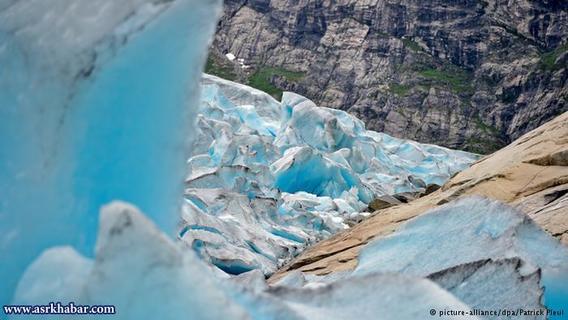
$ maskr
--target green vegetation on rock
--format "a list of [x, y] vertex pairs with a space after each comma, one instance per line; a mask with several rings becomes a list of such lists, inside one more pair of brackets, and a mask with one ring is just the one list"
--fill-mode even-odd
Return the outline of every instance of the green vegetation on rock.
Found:
[[495, 135], [499, 135], [499, 130], [493, 126], [485, 124], [479, 115], [476, 115], [475, 119], [474, 120], [475, 122], [477, 127], [483, 131], [489, 134]]
[[410, 39], [406, 38], [402, 38], [402, 41], [405, 47], [415, 52], [421, 51], [421, 48], [418, 43]]
[[466, 141], [464, 150], [470, 152], [483, 155], [491, 153], [502, 148], [504, 144], [495, 139], [487, 139], [471, 137], [466, 140]]
[[471, 83], [472, 79], [470, 74], [466, 71], [458, 68], [426, 68], [419, 71], [419, 74], [423, 77], [431, 80], [435, 83], [441, 84], [446, 86], [450, 88], [453, 92], [459, 94], [463, 93], [465, 94], [472, 93], [474, 89]]
[[205, 69], [205, 73], [213, 75], [227, 80], [234, 81], [238, 78], [234, 71], [234, 67], [230, 64], [226, 64], [219, 61], [211, 55], [209, 55], [207, 61]]
[[403, 97], [408, 95], [409, 93], [411, 88], [409, 86], [400, 84], [392, 83], [390, 84], [389, 85], [389, 91], [396, 95]]
[[555, 63], [560, 56], [560, 55], [568, 51], [568, 42], [566, 45], [560, 46], [554, 50], [546, 53], [542, 54], [540, 61], [540, 65], [541, 69], [549, 71], [555, 71], [567, 66], [560, 63]]
[[248, 80], [248, 84], [253, 87], [257, 89], [261, 90], [269, 94], [278, 99], [281, 99], [283, 90], [275, 86], [271, 81], [273, 77], [278, 76], [285, 78], [288, 82], [297, 82], [301, 80], [305, 77], [305, 73], [292, 71], [286, 69], [273, 67], [261, 67], [253, 74], [252, 74]]
[[491, 125], [486, 124], [482, 119], [478, 113], [473, 118], [474, 123], [480, 130], [483, 134], [478, 137], [470, 137], [467, 141], [467, 146], [466, 150], [472, 152], [480, 154], [486, 154], [499, 149], [506, 145], [506, 141], [504, 140], [502, 135], [499, 130], [495, 127]]

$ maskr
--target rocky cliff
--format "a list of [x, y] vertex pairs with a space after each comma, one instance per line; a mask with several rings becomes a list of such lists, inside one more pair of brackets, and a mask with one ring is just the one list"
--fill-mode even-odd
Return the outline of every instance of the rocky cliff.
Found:
[[[219, 25], [207, 71], [226, 78], [239, 80], [278, 96], [282, 89], [298, 92], [312, 99], [319, 105], [347, 110], [365, 121], [368, 128], [400, 137], [483, 153], [494, 151], [567, 110], [568, 90], [567, 82], [568, 41], [568, 2], [561, 0], [429, 0], [425, 1], [409, 0], [225, 0], [224, 16]], [[225, 55], [229, 53], [237, 57], [231, 64]]]
[[466, 196], [477, 195], [505, 202], [524, 212], [545, 230], [568, 246], [568, 113], [564, 113], [548, 123], [524, 135], [505, 148], [480, 160], [469, 168], [456, 175], [440, 189], [424, 197], [408, 203], [391, 207], [376, 211], [373, 216], [343, 233], [317, 244], [306, 251], [273, 277], [273, 281], [294, 270], [323, 275], [334, 272], [353, 269], [357, 265], [360, 249], [373, 239], [383, 237], [397, 230], [403, 223], [420, 215], [428, 210]]

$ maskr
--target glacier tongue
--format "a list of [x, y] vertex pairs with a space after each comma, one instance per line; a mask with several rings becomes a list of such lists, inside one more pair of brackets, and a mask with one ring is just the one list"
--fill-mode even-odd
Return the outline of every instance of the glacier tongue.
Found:
[[0, 252], [4, 258], [0, 272], [0, 303], [8, 303], [18, 279], [27, 265], [45, 249], [55, 245], [70, 245], [84, 254], [91, 256], [96, 236], [98, 211], [101, 205], [116, 199], [128, 201], [142, 208], [164, 231], [173, 233], [178, 221], [183, 187], [182, 180], [194, 108], [187, 108], [197, 102], [200, 75], [206, 57], [206, 47], [213, 32], [221, 1], [211, 0], [87, 0], [20, 0], [16, 1], [0, 1], [0, 164]]
[[350, 222], [366, 215], [367, 205], [376, 197], [401, 193], [419, 193], [432, 184], [441, 185], [452, 175], [470, 165], [478, 157], [468, 153], [394, 138], [384, 134], [365, 130], [364, 124], [356, 118], [340, 110], [318, 107], [311, 101], [299, 95], [285, 92], [281, 104], [268, 95], [252, 88], [204, 74], [202, 98], [198, 119], [198, 135], [189, 160], [184, 213], [185, 226], [180, 233], [180, 238], [203, 258], [229, 273], [236, 274], [258, 268], [268, 275], [308, 245], [346, 228]]

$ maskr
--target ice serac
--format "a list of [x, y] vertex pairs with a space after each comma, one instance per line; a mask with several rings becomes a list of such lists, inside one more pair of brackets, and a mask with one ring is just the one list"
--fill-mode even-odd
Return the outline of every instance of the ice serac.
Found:
[[[568, 308], [568, 291], [557, 283], [568, 283], [568, 249], [537, 226], [529, 217], [506, 205], [479, 197], [471, 197], [450, 203], [414, 219], [408, 222], [395, 233], [370, 243], [361, 252], [359, 264], [353, 274], [360, 275], [378, 272], [399, 272], [410, 275], [432, 278], [471, 306], [507, 306], [538, 307], [541, 302], [549, 308], [559, 310]], [[512, 294], [496, 294], [505, 287], [515, 288]], [[541, 293], [535, 284], [540, 283], [544, 288], [544, 300], [540, 299]], [[488, 300], [486, 295], [491, 291], [493, 299]]]
[[206, 46], [214, 30], [214, 18], [220, 9], [220, 0], [143, 0], [121, 1], [20, 0], [16, 1], [0, 1], [0, 65], [4, 66], [0, 76], [0, 189], [3, 195], [0, 200], [0, 252], [4, 258], [0, 272], [0, 302], [8, 303], [16, 283], [24, 268], [46, 248], [57, 245], [71, 245], [83, 254], [91, 255], [96, 233], [96, 222], [100, 206], [115, 199], [131, 202], [141, 208], [166, 232], [173, 232], [178, 216], [187, 146], [191, 116], [198, 92], [198, 80], [205, 58]]
[[[66, 247], [50, 249], [40, 256], [28, 269], [19, 283], [14, 304], [42, 304], [55, 296], [65, 302], [74, 301], [80, 304], [111, 304], [116, 306], [118, 314], [113, 318], [132, 319], [155, 317], [166, 319], [294, 319], [375, 319], [379, 313], [386, 319], [415, 319], [430, 316], [431, 309], [461, 311], [464, 319], [492, 319], [471, 313], [472, 309], [484, 310], [530, 308], [541, 308], [542, 295], [540, 267], [545, 278], [547, 271], [565, 265], [565, 249], [538, 228], [532, 229], [529, 222], [519, 214], [487, 215], [474, 214], [469, 220], [481, 241], [498, 241], [501, 233], [509, 236], [502, 244], [509, 243], [512, 250], [501, 252], [501, 244], [497, 242], [495, 252], [511, 257], [491, 258], [462, 263], [485, 256], [483, 252], [465, 253], [472, 249], [466, 241], [454, 241], [452, 253], [419, 247], [425, 237], [431, 238], [440, 246], [440, 239], [435, 237], [442, 226], [451, 233], [463, 233], [462, 218], [448, 219], [448, 213], [459, 215], [453, 209], [474, 204], [486, 209], [503, 209], [497, 204], [475, 199], [470, 203], [458, 203], [446, 206], [447, 212], [436, 219], [427, 219], [406, 229], [418, 238], [416, 243], [407, 238], [397, 239], [386, 248], [401, 249], [402, 255], [394, 255], [384, 261], [394, 266], [370, 263], [386, 258], [384, 253], [371, 245], [366, 253], [372, 257], [360, 270], [321, 277], [292, 274], [274, 286], [267, 285], [261, 270], [254, 270], [229, 279], [215, 277], [217, 268], [205, 263], [192, 250], [187, 250], [164, 233], [135, 207], [124, 203], [114, 203], [103, 208], [101, 216], [95, 258], [91, 260]], [[528, 252], [536, 248], [543, 251], [536, 262], [516, 249], [518, 245]], [[502, 233], [501, 227], [516, 225], [520, 222], [528, 224], [527, 230], [508, 230]], [[415, 252], [420, 250], [432, 255], [426, 258]], [[456, 252], [464, 252], [464, 258], [454, 258]], [[409, 270], [397, 270], [402, 265], [407, 265]], [[425, 240], [425, 245], [432, 249], [432, 243]], [[538, 317], [519, 317], [523, 319], [541, 319]], [[439, 224], [444, 219], [450, 220], [447, 224]], [[565, 283], [565, 279], [560, 278], [558, 283]], [[563, 297], [556, 296], [561, 302]]]
[[63, 294], [59, 293], [62, 297], [61, 303], [73, 301], [79, 304], [104, 305], [115, 305], [117, 312], [115, 318], [126, 319], [156, 318], [165, 319], [248, 319], [243, 309], [226, 295], [221, 284], [217, 283], [212, 271], [192, 253], [186, 254], [165, 234], [136, 208], [128, 204], [116, 202], [103, 208], [100, 218], [99, 234], [96, 246], [96, 258], [88, 263], [91, 268], [75, 268], [85, 263], [85, 258], [68, 248], [57, 248], [46, 251], [28, 270], [19, 285], [15, 298], [15, 304], [45, 304], [53, 298], [53, 283], [57, 283], [59, 279], [66, 279]]
[[186, 223], [179, 237], [202, 257], [230, 274], [239, 274], [257, 268], [269, 275], [309, 244], [328, 237], [367, 215], [366, 208], [373, 199], [402, 193], [421, 194], [430, 186], [441, 185], [455, 173], [464, 169], [477, 159], [476, 155], [394, 138], [387, 135], [366, 130], [361, 121], [345, 112], [318, 106], [304, 97], [288, 92], [284, 93], [282, 102], [278, 102], [267, 94], [246, 86], [204, 75], [202, 101], [198, 117], [198, 136], [192, 148], [192, 156], [188, 161], [186, 200], [183, 217]]

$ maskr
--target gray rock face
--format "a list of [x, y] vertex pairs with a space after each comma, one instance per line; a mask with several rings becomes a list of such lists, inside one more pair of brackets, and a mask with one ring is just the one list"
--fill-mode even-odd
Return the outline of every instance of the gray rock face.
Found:
[[258, 85], [264, 78], [269, 85], [303, 94], [319, 105], [347, 110], [364, 120], [368, 128], [400, 137], [483, 153], [496, 150], [568, 109], [567, 65], [568, 61], [568, 2], [561, 0], [538, 1], [470, 0], [453, 1], [443, 0], [414, 1], [408, 0], [225, 0], [225, 9], [212, 50], [214, 56], [224, 60], [223, 54], [232, 53], [253, 68], [244, 74], [239, 64], [235, 63], [239, 80]]

